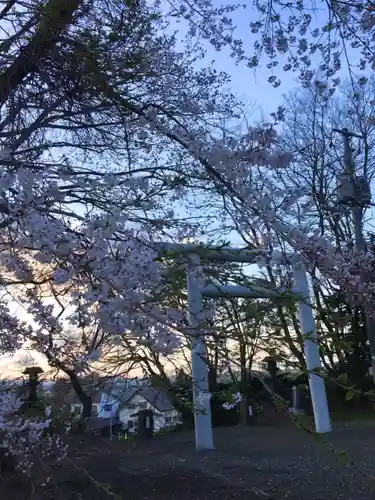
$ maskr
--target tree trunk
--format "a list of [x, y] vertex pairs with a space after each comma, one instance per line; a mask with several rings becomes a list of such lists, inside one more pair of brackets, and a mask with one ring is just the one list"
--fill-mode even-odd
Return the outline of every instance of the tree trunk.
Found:
[[240, 420], [243, 425], [247, 425], [250, 423], [249, 412], [248, 410], [250, 402], [249, 401], [249, 372], [247, 367], [246, 358], [246, 342], [244, 338], [241, 338], [239, 342], [240, 365], [241, 375], [240, 383], [242, 399], [240, 403]]
[[[242, 397], [240, 404], [240, 420], [243, 425], [250, 425], [250, 420], [249, 407], [251, 406], [250, 402], [251, 403], [249, 395], [246, 392]], [[254, 408], [252, 408], [252, 411], [254, 411]]]
[[13, 62], [4, 72], [0, 73], [0, 103], [4, 104], [12, 91], [28, 76], [38, 71], [41, 65], [41, 61], [54, 47], [57, 43], [60, 35], [71, 24], [74, 14], [83, 2], [83, 0], [50, 0], [44, 7], [36, 33], [25, 46], [21, 48], [19, 56]]
[[79, 400], [83, 406], [83, 410], [81, 416], [82, 420], [87, 420], [91, 418], [92, 412], [92, 397], [86, 393], [82, 386], [76, 373], [74, 372], [68, 371], [67, 375], [68, 373], [73, 388]]

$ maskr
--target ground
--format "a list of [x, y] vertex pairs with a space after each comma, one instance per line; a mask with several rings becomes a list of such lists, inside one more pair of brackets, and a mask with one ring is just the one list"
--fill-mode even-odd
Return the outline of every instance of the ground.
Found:
[[0, 499], [5, 500], [53, 500], [108, 500], [112, 498], [125, 500], [218, 500], [234, 499], [249, 500], [337, 500], [341, 498], [348, 500], [369, 500], [375, 498], [375, 478], [373, 474], [375, 462], [375, 423], [363, 422], [337, 425], [326, 444], [312, 435], [290, 426], [278, 428], [256, 425], [246, 428], [238, 427], [215, 430], [216, 451], [202, 453], [194, 450], [194, 434], [188, 432], [159, 436], [145, 442], [133, 441], [111, 441], [107, 438], [76, 438], [70, 444], [70, 457], [67, 463], [53, 466], [53, 477], [51, 485], [42, 489], [18, 478], [0, 478]]

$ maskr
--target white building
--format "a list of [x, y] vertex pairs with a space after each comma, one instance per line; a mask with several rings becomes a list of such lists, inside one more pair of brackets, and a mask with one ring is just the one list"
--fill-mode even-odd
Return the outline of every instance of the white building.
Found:
[[[101, 388], [91, 394], [92, 398], [92, 417], [96, 417], [104, 419], [119, 419], [125, 428], [129, 429], [130, 432], [136, 432], [138, 425], [138, 418], [137, 414], [139, 410], [150, 409], [153, 411], [154, 419], [154, 428], [156, 432], [163, 428], [171, 427], [181, 422], [179, 413], [173, 406], [166, 392], [151, 387], [148, 381], [141, 379], [125, 380], [127, 379], [112, 379], [102, 383]], [[82, 405], [75, 397], [75, 401], [71, 405], [71, 411], [78, 417], [82, 412]]]
[[173, 405], [165, 392], [151, 387], [146, 387], [138, 389], [131, 389], [122, 395], [118, 410], [118, 415], [121, 422], [126, 425], [129, 429], [134, 428], [136, 431], [137, 425], [137, 414], [139, 410], [152, 410], [154, 415], [154, 428], [156, 432], [162, 429], [173, 426], [181, 422], [180, 415]]

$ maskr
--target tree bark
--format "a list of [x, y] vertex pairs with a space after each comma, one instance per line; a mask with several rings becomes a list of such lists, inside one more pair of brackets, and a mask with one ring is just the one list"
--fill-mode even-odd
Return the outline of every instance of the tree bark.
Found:
[[240, 366], [240, 382], [242, 399], [240, 403], [240, 419], [242, 424], [248, 425], [250, 420], [248, 411], [249, 403], [249, 373], [247, 368], [246, 349], [246, 343], [243, 337], [239, 342]]
[[72, 23], [74, 13], [83, 2], [83, 0], [50, 0], [43, 9], [43, 13], [36, 32], [27, 44], [20, 49], [20, 54], [6, 70], [0, 74], [0, 104], [4, 104], [13, 90], [28, 76], [39, 71], [41, 61], [55, 46], [62, 32]]
[[67, 373], [70, 379], [73, 388], [83, 407], [82, 415], [81, 416], [82, 420], [87, 420], [91, 418], [92, 412], [92, 397], [86, 393], [82, 386], [76, 373], [69, 371]]

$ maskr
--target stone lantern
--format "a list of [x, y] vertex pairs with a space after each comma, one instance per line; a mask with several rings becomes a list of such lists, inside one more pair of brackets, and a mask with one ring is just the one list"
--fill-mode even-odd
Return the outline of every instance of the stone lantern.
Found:
[[154, 431], [154, 412], [150, 409], [143, 409], [130, 416], [133, 417], [138, 417], [138, 438], [144, 440], [142, 439], [147, 439], [153, 437]]
[[32, 367], [27, 367], [22, 373], [30, 378], [27, 383], [29, 390], [28, 398], [25, 400], [30, 403], [34, 403], [38, 401], [37, 392], [37, 388], [39, 384], [39, 375], [44, 372], [42, 368], [37, 366]]
[[269, 388], [273, 391], [271, 392], [275, 392], [276, 388], [276, 377], [278, 370], [279, 369], [277, 364], [280, 359], [281, 359], [279, 356], [275, 355], [269, 355], [263, 359], [263, 363], [267, 364], [266, 365], [266, 369], [269, 373], [271, 378], [270, 379]]
[[263, 359], [263, 363], [266, 363], [266, 369], [270, 374], [273, 379], [276, 375], [278, 370], [277, 362], [279, 361], [279, 357], [278, 356], [274, 356], [270, 355], [272, 356], [268, 356]]

